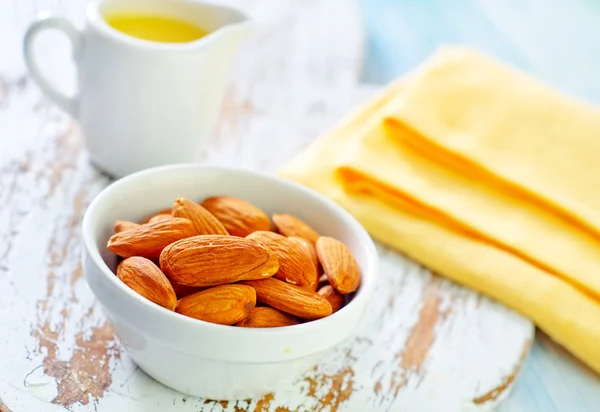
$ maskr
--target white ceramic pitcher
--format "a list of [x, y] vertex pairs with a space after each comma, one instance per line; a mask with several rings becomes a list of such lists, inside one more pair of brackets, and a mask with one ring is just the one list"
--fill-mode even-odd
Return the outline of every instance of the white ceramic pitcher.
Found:
[[[29, 27], [24, 40], [25, 59], [32, 76], [44, 92], [57, 104], [77, 119], [82, 127], [91, 161], [101, 169], [115, 176], [123, 176], [142, 169], [164, 164], [189, 162], [193, 161], [202, 143], [212, 133], [226, 84], [232, 59], [243, 41], [248, 38], [252, 30], [252, 24], [244, 14], [231, 8], [204, 2], [184, 0], [105, 0], [88, 5], [84, 29], [79, 31], [68, 21], [61, 18], [43, 15]], [[39, 63], [32, 54], [32, 45], [37, 35], [46, 29], [58, 29], [68, 36], [72, 44], [73, 54], [78, 70], [78, 93], [73, 97], [66, 96], [41, 75]], [[208, 30], [208, 35], [192, 42], [182, 43], [160, 43], [129, 36], [111, 27], [105, 20], [104, 16], [119, 12], [161, 15], [186, 21]]]

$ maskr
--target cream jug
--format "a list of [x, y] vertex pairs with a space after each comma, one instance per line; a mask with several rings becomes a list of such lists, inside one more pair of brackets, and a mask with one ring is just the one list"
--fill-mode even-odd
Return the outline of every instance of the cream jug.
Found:
[[[231, 8], [204, 2], [180, 0], [106, 0], [89, 4], [87, 8], [84, 28], [79, 30], [67, 20], [44, 14], [28, 28], [24, 41], [24, 53], [26, 62], [33, 78], [49, 98], [80, 122], [91, 161], [102, 170], [114, 176], [120, 177], [145, 168], [172, 163], [193, 162], [200, 147], [212, 133], [226, 85], [232, 60], [240, 46], [251, 34], [253, 25], [243, 13]], [[78, 91], [74, 97], [67, 96], [53, 86], [41, 73], [40, 63], [33, 54], [33, 41], [45, 29], [56, 29], [63, 32], [72, 43], [73, 57], [78, 70]], [[105, 17], [118, 12], [155, 15], [182, 20], [206, 29], [207, 35], [189, 42], [173, 43], [150, 41], [128, 35], [111, 27]]]

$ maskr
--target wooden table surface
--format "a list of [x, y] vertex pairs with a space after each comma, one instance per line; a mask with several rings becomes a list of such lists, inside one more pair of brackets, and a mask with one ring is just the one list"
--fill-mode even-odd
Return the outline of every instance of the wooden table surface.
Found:
[[[23, 32], [38, 10], [49, 10], [80, 23], [85, 4], [79, 0], [13, 0], [0, 4], [0, 110], [0, 304], [0, 412], [36, 411], [293, 411], [437, 411], [488, 410], [508, 396], [500, 408], [504, 411], [596, 411], [600, 403], [598, 378], [540, 335], [516, 385], [514, 380], [533, 339], [532, 323], [498, 304], [433, 275], [394, 252], [379, 248], [383, 268], [377, 294], [357, 335], [333, 350], [326, 360], [286, 390], [252, 401], [218, 402], [187, 397], [159, 385], [138, 369], [121, 349], [82, 276], [80, 264], [80, 223], [87, 204], [111, 180], [89, 166], [83, 139], [76, 123], [42, 96], [26, 72], [20, 50]], [[346, 111], [372, 94], [377, 88], [360, 84], [360, 66], [367, 60], [364, 73], [371, 80], [385, 81], [412, 63], [376, 53], [379, 46], [397, 37], [398, 24], [369, 24], [367, 47], [364, 51], [360, 14], [354, 3], [344, 0], [232, 0], [264, 24], [260, 34], [247, 45], [235, 65], [215, 136], [199, 156], [198, 161], [239, 166], [273, 172], [302, 147], [336, 122]], [[50, 76], [66, 89], [73, 89], [74, 71], [64, 39], [49, 33], [36, 48]], [[361, 4], [367, 24], [382, 13], [377, 7], [407, 5], [405, 16], [419, 16], [420, 10], [415, 2], [365, 2]], [[411, 18], [404, 31], [418, 38], [421, 26]], [[417, 59], [433, 42], [404, 55]]]

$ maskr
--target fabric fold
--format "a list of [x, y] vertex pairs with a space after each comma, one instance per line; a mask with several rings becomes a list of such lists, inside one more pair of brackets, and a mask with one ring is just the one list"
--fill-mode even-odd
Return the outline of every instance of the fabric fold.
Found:
[[441, 49], [419, 70], [413, 75], [400, 103], [390, 110], [388, 118], [419, 130], [422, 137], [421, 142], [444, 150], [437, 153], [450, 153], [488, 175], [492, 176], [524, 194], [567, 216], [593, 231], [600, 234], [600, 196], [590, 188], [600, 188], [600, 173], [593, 173], [598, 167], [600, 117], [598, 107], [562, 95], [535, 79], [470, 49], [454, 47]]
[[600, 168], [594, 159], [600, 152], [600, 112], [593, 107], [567, 99], [527, 76], [469, 49], [448, 48], [440, 51], [414, 73], [389, 86], [369, 103], [348, 116], [340, 124], [287, 164], [281, 171], [282, 175], [307, 185], [334, 199], [352, 213], [376, 239], [405, 253], [438, 273], [490, 296], [531, 318], [539, 327], [600, 373], [600, 222], [600, 194], [592, 189], [600, 186]]

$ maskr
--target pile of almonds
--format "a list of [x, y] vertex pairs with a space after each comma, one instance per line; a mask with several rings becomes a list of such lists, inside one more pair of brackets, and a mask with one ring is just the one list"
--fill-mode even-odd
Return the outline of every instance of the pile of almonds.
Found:
[[127, 221], [117, 221], [114, 226], [115, 233], [108, 241], [107, 248], [123, 259], [118, 266], [116, 275], [133, 290], [156, 304], [184, 315], [209, 322], [244, 327], [276, 327], [292, 325], [329, 316], [345, 305], [345, 295], [356, 291], [360, 283], [360, 270], [348, 247], [334, 238], [322, 236], [301, 220], [289, 214], [273, 214], [272, 221], [276, 232], [272, 230], [271, 220], [262, 210], [240, 199], [227, 196], [218, 196], [205, 199], [201, 204], [185, 198], [176, 199], [171, 209], [160, 211], [139, 224]]

